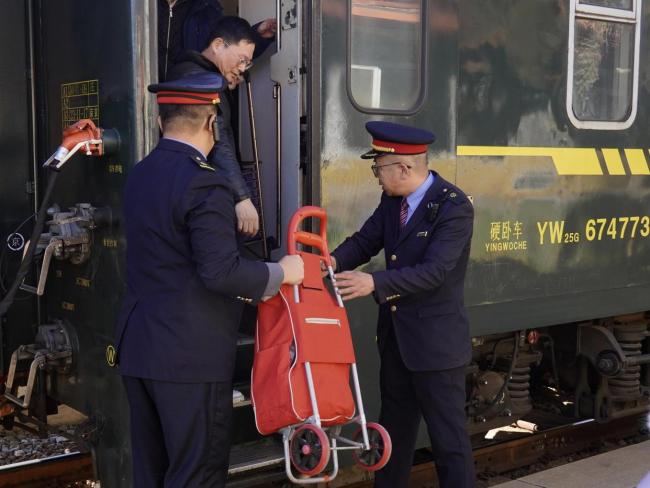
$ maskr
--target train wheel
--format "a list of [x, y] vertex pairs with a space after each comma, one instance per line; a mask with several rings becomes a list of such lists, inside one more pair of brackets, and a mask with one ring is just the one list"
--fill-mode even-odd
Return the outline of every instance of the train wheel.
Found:
[[[376, 423], [370, 422], [367, 426], [370, 450], [363, 450], [353, 451], [353, 457], [358, 466], [362, 469], [368, 471], [376, 471], [384, 467], [390, 458], [392, 450], [392, 443], [389, 435], [385, 428]], [[360, 427], [355, 433], [352, 440], [358, 442], [363, 443], [362, 429]]]
[[329, 462], [330, 454], [330, 446], [328, 438], [324, 431], [317, 426], [310, 424], [305, 424], [297, 429], [293, 434], [290, 440], [290, 455], [293, 466], [302, 474], [309, 476], [313, 476], [323, 471]]

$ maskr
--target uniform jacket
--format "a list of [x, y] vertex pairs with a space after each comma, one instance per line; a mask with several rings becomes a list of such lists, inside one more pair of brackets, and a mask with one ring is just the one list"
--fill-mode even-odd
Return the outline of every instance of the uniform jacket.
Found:
[[[221, 94], [219, 106], [219, 114], [218, 121], [220, 141], [207, 156], [211, 164], [225, 173], [238, 202], [250, 198], [247, 186], [243, 178], [236, 154], [236, 147], [231, 118], [231, 104], [234, 100], [229, 90], [224, 90]], [[215, 65], [209, 60], [196, 51], [186, 51], [178, 57], [179, 62], [170, 69], [168, 76], [168, 81], [183, 78], [205, 71], [219, 72]]]
[[163, 381], [194, 382], [230, 381], [235, 357], [237, 334], [243, 302], [258, 302], [270, 277], [266, 263], [243, 259], [239, 256], [233, 196], [222, 173], [211, 167], [200, 153], [189, 145], [162, 138], [157, 147], [130, 171], [124, 195], [124, 210], [127, 244], [127, 287], [116, 329], [116, 341], [121, 374]]
[[405, 227], [400, 232], [399, 221], [401, 197], [390, 197], [383, 193], [378, 207], [358, 232], [346, 240], [332, 253], [337, 261], [338, 271], [349, 270], [367, 262], [383, 248], [386, 261], [386, 270], [372, 273], [375, 285], [375, 298], [380, 305], [377, 335], [379, 350], [383, 350], [391, 324], [394, 328], [399, 348], [405, 365], [412, 371], [441, 370], [462, 366], [470, 361], [471, 349], [468, 319], [464, 305], [463, 290], [473, 227], [473, 208], [466, 194], [434, 172], [434, 181]]

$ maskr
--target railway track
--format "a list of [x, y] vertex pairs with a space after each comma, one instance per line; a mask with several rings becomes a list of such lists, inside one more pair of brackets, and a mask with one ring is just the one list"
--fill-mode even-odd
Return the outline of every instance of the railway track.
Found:
[[[474, 453], [477, 475], [484, 480], [492, 476], [532, 465], [546, 459], [564, 456], [608, 442], [613, 442], [638, 435], [642, 420], [640, 416], [630, 416], [617, 419], [607, 424], [599, 424], [592, 420], [588, 420], [550, 428], [521, 437], [509, 440], [497, 441], [475, 449]], [[68, 488], [93, 477], [93, 468], [90, 454], [73, 453], [39, 460], [29, 461], [0, 467], [0, 488]], [[437, 486], [437, 482], [433, 463], [428, 461], [413, 466], [410, 486], [433, 488]], [[352, 481], [353, 474], [344, 472], [330, 487], [365, 488], [372, 486], [372, 480]], [[269, 484], [269, 478], [282, 478], [281, 473], [274, 473], [263, 483], [255, 486], [282, 486], [284, 482]], [[482, 486], [489, 486], [487, 482], [483, 481]]]
[[[622, 439], [638, 435], [642, 422], [642, 416], [634, 415], [614, 420], [607, 424], [599, 424], [592, 420], [586, 420], [567, 425], [553, 427], [521, 437], [509, 440], [497, 441], [474, 449], [476, 472], [479, 479], [478, 487], [489, 485], [488, 479], [501, 473], [505, 473], [534, 464], [547, 459], [561, 457], [609, 442], [617, 442]], [[438, 486], [433, 463], [429, 461], [413, 466], [409, 483], [411, 487], [434, 488]], [[345, 485], [332, 484], [330, 488], [342, 486], [349, 488], [372, 488], [372, 479]]]
[[[484, 481], [480, 486], [489, 486], [488, 480], [495, 475], [512, 471], [539, 463], [580, 452], [590, 448], [595, 448], [607, 442], [616, 442], [639, 434], [640, 419], [637, 415], [618, 419], [608, 424], [599, 424], [592, 420], [587, 420], [567, 425], [555, 427], [520, 438], [500, 442], [475, 449], [474, 454], [477, 476]], [[417, 486], [437, 486], [432, 462], [414, 467], [412, 478]]]
[[67, 488], [77, 483], [93, 478], [93, 465], [91, 455], [87, 453], [70, 453], [37, 460], [33, 460], [11, 464], [0, 467], [0, 487], [7, 488]]

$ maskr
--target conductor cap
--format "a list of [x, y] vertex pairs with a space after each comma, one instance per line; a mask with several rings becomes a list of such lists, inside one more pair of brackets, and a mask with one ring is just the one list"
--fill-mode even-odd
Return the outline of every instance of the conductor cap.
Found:
[[225, 88], [225, 83], [223, 77], [216, 73], [206, 71], [200, 73], [192, 74], [180, 79], [151, 85], [148, 86], [148, 91], [157, 95], [157, 100], [158, 104], [168, 104], [215, 105], [220, 102], [220, 98], [219, 93]]
[[370, 121], [366, 123], [366, 129], [372, 137], [372, 141], [371, 145], [372, 149], [361, 155], [361, 159], [373, 159], [379, 156], [387, 154], [413, 155], [427, 152], [428, 145], [435, 141], [435, 136], [432, 132], [418, 128], [396, 123], [380, 121]]

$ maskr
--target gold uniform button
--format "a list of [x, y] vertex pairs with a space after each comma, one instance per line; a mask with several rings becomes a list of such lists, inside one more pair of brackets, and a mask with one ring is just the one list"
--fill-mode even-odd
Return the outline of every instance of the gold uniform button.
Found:
[[390, 259], [392, 260], [390, 261], [395, 261], [397, 260], [397, 256], [393, 254], [394, 255], [391, 255]]
[[394, 305], [390, 307], [391, 312], [395, 312], [397, 309], [398, 308]]

